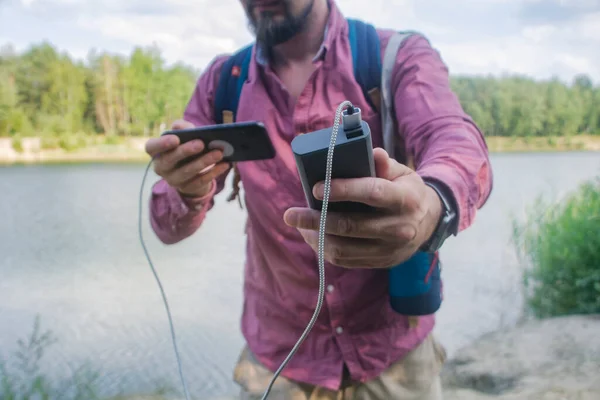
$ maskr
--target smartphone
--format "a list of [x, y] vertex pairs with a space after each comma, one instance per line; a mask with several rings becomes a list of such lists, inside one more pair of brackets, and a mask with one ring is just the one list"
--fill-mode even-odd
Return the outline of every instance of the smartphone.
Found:
[[244, 122], [212, 125], [180, 130], [170, 130], [165, 132], [160, 136], [171, 135], [175, 135], [179, 137], [181, 144], [194, 140], [199, 139], [203, 141], [205, 145], [205, 149], [200, 153], [182, 160], [179, 164], [182, 165], [200, 157], [214, 149], [218, 149], [222, 150], [224, 155], [222, 161], [227, 162], [239, 162], [272, 159], [275, 155], [275, 150], [267, 131], [263, 123], [256, 121]]

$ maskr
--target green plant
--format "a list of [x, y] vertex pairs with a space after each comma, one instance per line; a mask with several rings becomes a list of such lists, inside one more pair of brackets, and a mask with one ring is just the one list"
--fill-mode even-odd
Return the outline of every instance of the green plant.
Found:
[[16, 152], [21, 153], [24, 151], [23, 145], [23, 141], [21, 137], [21, 136], [16, 135], [12, 137], [12, 147]]
[[40, 372], [40, 361], [44, 355], [46, 348], [55, 343], [55, 339], [49, 331], [40, 334], [39, 317], [35, 318], [34, 329], [27, 341], [20, 339], [17, 341], [18, 348], [15, 354], [14, 368], [9, 368], [6, 362], [0, 360], [0, 376], [1, 380], [0, 394], [0, 398], [8, 400], [28, 400], [32, 398], [37, 398], [48, 399], [51, 392], [50, 386], [47, 380]]
[[[41, 370], [41, 362], [48, 348], [58, 342], [51, 331], [40, 332], [40, 318], [36, 315], [32, 334], [25, 340], [21, 339], [17, 340], [17, 349], [14, 353], [10, 363], [0, 357], [0, 400], [100, 400], [98, 380], [100, 374], [86, 365], [76, 368], [69, 368], [75, 371], [71, 377], [59, 385], [46, 377]], [[148, 394], [157, 398], [166, 398], [176, 392], [169, 384], [160, 384]], [[136, 395], [128, 396], [118, 395], [110, 400], [118, 400], [135, 399]]]
[[98, 400], [96, 381], [98, 373], [85, 366], [76, 370], [71, 379], [61, 387], [57, 386], [46, 377], [41, 371], [41, 362], [48, 348], [56, 343], [56, 339], [50, 331], [40, 332], [40, 316], [36, 316], [32, 333], [27, 340], [19, 339], [17, 343], [17, 349], [14, 354], [14, 360], [10, 366], [4, 361], [0, 361], [0, 400], [31, 400], [35, 399], [52, 400]]
[[57, 136], [48, 134], [41, 137], [41, 149], [46, 150], [52, 150], [60, 148], [59, 139]]
[[514, 224], [514, 238], [520, 253], [530, 265], [524, 275], [524, 281], [528, 304], [534, 315], [541, 318], [573, 314], [587, 314], [600, 313], [600, 177], [582, 184], [561, 202], [547, 202], [540, 198], [528, 209], [526, 222]]
[[109, 145], [116, 145], [121, 144], [123, 143], [123, 139], [120, 137], [116, 135], [107, 135], [109, 136], [105, 136], [104, 143], [104, 144]]
[[68, 152], [73, 151], [87, 147], [87, 140], [84, 134], [78, 133], [72, 134], [63, 134], [59, 135], [59, 147]]

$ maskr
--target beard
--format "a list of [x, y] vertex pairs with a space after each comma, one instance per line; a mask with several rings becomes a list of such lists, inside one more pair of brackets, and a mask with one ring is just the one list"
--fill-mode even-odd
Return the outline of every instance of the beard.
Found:
[[272, 49], [273, 47], [286, 42], [305, 29], [308, 18], [312, 10], [314, 0], [310, 1], [296, 16], [292, 10], [292, 4], [293, 0], [281, 0], [283, 11], [283, 19], [277, 18], [277, 14], [271, 11], [265, 11], [261, 13], [260, 18], [256, 18], [254, 12], [254, 2], [250, 0], [246, 11], [249, 21], [249, 26], [256, 38], [256, 42], [268, 50]]

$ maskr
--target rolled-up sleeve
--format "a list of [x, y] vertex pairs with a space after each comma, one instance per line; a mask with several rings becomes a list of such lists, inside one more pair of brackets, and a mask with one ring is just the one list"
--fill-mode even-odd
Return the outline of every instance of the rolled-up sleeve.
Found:
[[[225, 181], [227, 174], [223, 174], [213, 182], [209, 193], [203, 197], [195, 198], [184, 198], [162, 178], [153, 186], [150, 201], [150, 217], [151, 225], [156, 235], [163, 243], [172, 244], [180, 241], [192, 235], [201, 225], [205, 218], [206, 214], [214, 204], [214, 196], [224, 189]], [[214, 125], [213, 108], [213, 103], [219, 72], [227, 56], [218, 56], [210, 64], [206, 70], [199, 78], [184, 113], [183, 118], [197, 126]]]
[[451, 89], [448, 69], [437, 52], [423, 36], [409, 37], [398, 53], [391, 83], [394, 95], [394, 104], [399, 134], [404, 142], [407, 154], [413, 157], [417, 173], [424, 179], [440, 184], [449, 192], [457, 207], [458, 217], [457, 231], [464, 230], [473, 223], [477, 210], [483, 206], [491, 193], [493, 179], [487, 146], [482, 133], [470, 116], [465, 113], [457, 97]]

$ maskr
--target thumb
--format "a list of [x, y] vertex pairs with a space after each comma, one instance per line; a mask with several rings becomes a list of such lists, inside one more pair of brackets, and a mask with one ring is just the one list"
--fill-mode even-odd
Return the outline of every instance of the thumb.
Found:
[[380, 148], [375, 148], [373, 152], [375, 168], [377, 177], [391, 181], [405, 175], [409, 175], [413, 171], [405, 165], [399, 163], [394, 159], [389, 157], [388, 153], [384, 149]]
[[181, 119], [180, 119], [173, 122], [172, 125], [171, 129], [173, 130], [177, 130], [190, 129], [194, 128], [194, 124], [188, 121]]

